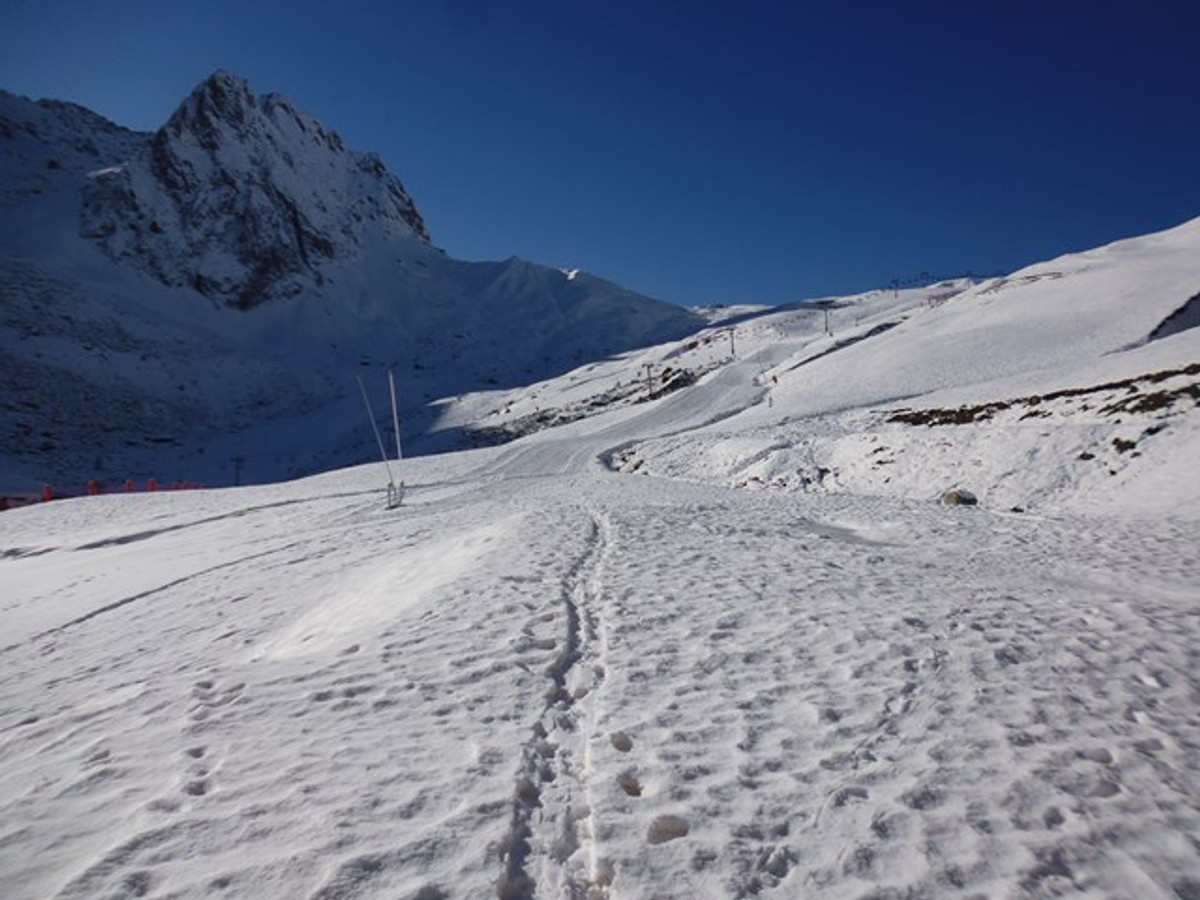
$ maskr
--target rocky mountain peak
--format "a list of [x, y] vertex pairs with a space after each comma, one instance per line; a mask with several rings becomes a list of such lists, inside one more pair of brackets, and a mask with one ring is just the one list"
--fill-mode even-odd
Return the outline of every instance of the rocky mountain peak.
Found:
[[198, 86], [183, 102], [160, 131], [177, 136], [187, 133], [193, 134], [208, 150], [215, 151], [219, 148], [222, 133], [221, 125], [244, 126], [257, 111], [257, 99], [246, 80], [222, 70], [212, 75]]
[[369, 232], [389, 238], [411, 238], [428, 244], [429, 233], [409, 194], [376, 155], [349, 151], [339, 136], [277, 94], [256, 96], [245, 79], [220, 70], [197, 87], [131, 161], [90, 173], [84, 189], [83, 233], [99, 243], [113, 259], [139, 262], [166, 284], [192, 287], [217, 302], [245, 309], [276, 297], [290, 296], [322, 283], [327, 265], [357, 257]]

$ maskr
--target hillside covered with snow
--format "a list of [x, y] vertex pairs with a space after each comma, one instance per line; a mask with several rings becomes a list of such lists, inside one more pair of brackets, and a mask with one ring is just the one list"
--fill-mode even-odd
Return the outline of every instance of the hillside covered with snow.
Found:
[[49, 481], [179, 480], [232, 484], [235, 457], [242, 460], [246, 479], [261, 482], [365, 460], [371, 442], [356, 377], [380, 384], [387, 367], [398, 370], [411, 437], [423, 432], [430, 401], [466, 391], [526, 384], [592, 359], [688, 334], [704, 323], [690, 313], [582, 272], [566, 272], [514, 258], [499, 262], [457, 261], [435, 247], [413, 199], [377, 156], [350, 151], [337, 134], [278, 95], [257, 96], [243, 79], [220, 71], [198, 87], [152, 135], [130, 132], [76, 105], [0, 94], [0, 489], [28, 489]]
[[[171, 897], [374, 898], [662, 898], [1131, 897], [1175, 900], [1200, 896], [1200, 561], [1200, 328], [1200, 219], [1171, 230], [1051, 261], [1004, 278], [842, 298], [784, 309], [739, 308], [688, 337], [590, 362], [548, 380], [435, 397], [428, 440], [475, 435], [485, 447], [405, 461], [405, 505], [385, 510], [381, 463], [278, 484], [221, 490], [80, 498], [0, 513], [0, 895], [11, 898]], [[953, 487], [978, 498], [975, 506], [938, 502]]]
[[560, 379], [519, 389], [458, 397], [439, 404], [445, 426], [508, 438], [657, 399], [660, 424], [680, 416], [689, 426], [615, 447], [606, 458], [621, 471], [782, 493], [850, 493], [933, 500], [949, 488], [962, 487], [995, 508], [1194, 514], [1200, 505], [1196, 408], [1200, 400], [1200, 218], [1171, 230], [1035, 265], [1009, 276], [830, 299], [783, 308], [741, 308], [690, 338], [579, 368]]

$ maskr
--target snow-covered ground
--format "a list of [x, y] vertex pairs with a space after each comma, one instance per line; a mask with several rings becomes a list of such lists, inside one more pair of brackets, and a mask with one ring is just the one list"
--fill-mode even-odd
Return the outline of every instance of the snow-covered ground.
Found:
[[[1200, 491], [1196, 485], [1198, 329], [1159, 328], [1198, 290], [1195, 223], [1169, 233], [1067, 259], [997, 282], [847, 298], [829, 316], [807, 308], [748, 312], [689, 341], [607, 361], [531, 388], [446, 399], [443, 414], [455, 428], [476, 420], [533, 432], [506, 445], [406, 461], [404, 507], [385, 510], [381, 464], [265, 487], [75, 499], [3, 513], [0, 523], [0, 895], [6, 898], [183, 897], [359, 898], [1096, 897], [1200, 898]], [[695, 378], [649, 401], [626, 389], [651, 362], [647, 395], [662, 365]], [[945, 507], [936, 500], [950, 486], [973, 490], [980, 505]], [[558, 427], [532, 430], [531, 413], [572, 410]]]

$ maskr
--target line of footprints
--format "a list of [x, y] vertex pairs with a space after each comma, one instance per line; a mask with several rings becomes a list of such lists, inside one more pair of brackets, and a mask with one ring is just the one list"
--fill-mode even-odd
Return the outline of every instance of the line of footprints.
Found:
[[[647, 835], [647, 841], [651, 844], [662, 844], [686, 836], [691, 829], [687, 819], [677, 815], [665, 814], [656, 817], [650, 824]], [[632, 769], [625, 769], [616, 776], [616, 783], [624, 793], [631, 797], [641, 797], [643, 789]], [[632, 739], [622, 730], [610, 734], [610, 741], [614, 749], [622, 753], [629, 753], [633, 747]]]
[[[217, 711], [235, 702], [244, 694], [245, 683], [238, 683], [222, 688], [211, 680], [206, 679], [194, 683], [191, 693], [192, 700], [187, 718], [193, 723], [189, 731], [197, 731]], [[206, 746], [196, 745], [183, 750], [188, 763], [187, 773], [182, 792], [189, 797], [202, 797], [210, 792], [212, 767]]]

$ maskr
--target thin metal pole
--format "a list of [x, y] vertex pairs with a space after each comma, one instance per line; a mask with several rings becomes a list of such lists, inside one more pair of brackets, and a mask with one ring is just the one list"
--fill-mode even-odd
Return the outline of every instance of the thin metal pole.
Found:
[[396, 447], [396, 457], [398, 464], [402, 459], [401, 436], [398, 414], [397, 396], [393, 370], [389, 368], [388, 375], [392, 408], [394, 432], [395, 443]]
[[369, 417], [385, 467], [388, 473], [389, 483], [389, 487], [394, 486], [394, 481], [389, 463], [378, 427], [361, 376], [356, 376], [359, 384], [360, 388], [368, 413]]
[[398, 488], [393, 485], [389, 485], [389, 509], [402, 505], [404, 489], [403, 471], [401, 466], [402, 454], [401, 436], [399, 422], [397, 397], [393, 370], [389, 368], [388, 376], [391, 399], [397, 466], [400, 471], [400, 483]]

